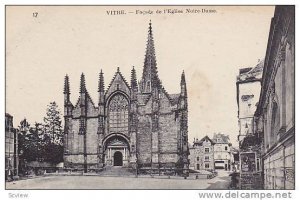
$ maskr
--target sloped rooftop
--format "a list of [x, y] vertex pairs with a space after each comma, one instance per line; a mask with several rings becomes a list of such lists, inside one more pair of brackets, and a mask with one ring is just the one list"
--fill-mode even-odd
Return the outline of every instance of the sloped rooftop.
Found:
[[255, 67], [251, 68], [246, 68], [240, 69], [240, 73], [237, 77], [238, 82], [239, 81], [243, 81], [257, 79], [261, 79], [262, 77], [263, 68], [264, 64], [264, 60], [260, 60]]

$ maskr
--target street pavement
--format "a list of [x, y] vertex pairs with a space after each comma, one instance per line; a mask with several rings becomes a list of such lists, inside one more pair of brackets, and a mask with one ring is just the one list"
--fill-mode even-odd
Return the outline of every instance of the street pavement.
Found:
[[165, 177], [164, 178], [158, 177], [150, 178], [152, 177], [112, 177], [90, 176], [52, 176], [38, 177], [30, 179], [11, 182], [6, 182], [6, 189], [228, 189], [230, 182], [230, 176], [228, 176], [229, 172], [223, 171], [219, 171], [218, 176], [212, 179], [195, 179], [171, 178], [169, 179]]
[[230, 185], [231, 181], [231, 177], [229, 176], [230, 172], [221, 170], [219, 171], [218, 172], [218, 176], [216, 178], [214, 183], [213, 183], [208, 187], [206, 189], [216, 190], [221, 189], [228, 189]]

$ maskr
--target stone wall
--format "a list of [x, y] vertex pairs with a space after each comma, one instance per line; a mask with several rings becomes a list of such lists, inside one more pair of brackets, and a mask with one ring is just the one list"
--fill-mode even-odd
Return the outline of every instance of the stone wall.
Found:
[[[179, 131], [177, 128], [175, 118], [175, 114], [173, 113], [168, 114], [160, 115], [159, 121], [160, 131], [159, 145], [160, 152], [165, 153], [169, 152], [170, 153], [177, 153], [177, 132]], [[170, 162], [175, 162], [178, 160], [170, 160]]]
[[177, 154], [177, 150], [178, 140], [177, 136], [178, 132], [178, 127], [177, 123], [175, 119], [175, 113], [171, 111], [170, 107], [170, 103], [166, 96], [162, 94], [160, 101], [159, 119], [158, 120], [159, 125], [158, 132], [151, 132], [151, 125], [152, 124], [151, 117], [151, 98], [145, 106], [139, 107], [139, 113], [142, 113], [144, 115], [138, 115], [138, 122], [137, 143], [138, 159], [139, 163], [150, 164], [152, 154], [152, 162], [158, 161], [160, 163], [176, 163], [178, 159]]
[[295, 49], [295, 6], [276, 6], [274, 16], [272, 19], [270, 30], [263, 76], [261, 96], [257, 112], [257, 115], [264, 118], [263, 130], [264, 136], [264, 154], [263, 158], [264, 174], [264, 187], [267, 189], [295, 189], [295, 154], [294, 150], [295, 146], [295, 120], [294, 116], [295, 112], [295, 79], [294, 75], [295, 65], [294, 61]]
[[138, 122], [137, 141], [138, 161], [140, 163], [150, 163], [151, 161], [151, 126], [150, 117], [148, 116], [139, 116], [138, 118]]
[[[65, 136], [65, 152], [64, 159], [66, 167], [70, 166], [74, 166], [78, 168], [83, 168], [84, 162], [84, 152], [85, 154], [84, 145], [84, 137], [86, 137], [86, 152], [87, 158], [88, 168], [92, 166], [93, 169], [98, 162], [99, 164], [99, 159], [97, 158], [98, 148], [99, 143], [98, 138], [97, 132], [98, 128], [98, 120], [97, 116], [98, 110], [94, 105], [87, 92], [86, 97], [87, 98], [85, 107], [87, 116], [85, 116], [86, 122], [86, 136], [79, 134], [79, 128], [81, 112], [80, 103], [77, 103], [75, 107], [72, 112], [72, 116], [67, 117], [69, 118], [67, 125], [68, 125], [68, 129], [67, 127], [68, 132]], [[80, 102], [80, 99], [85, 97], [81, 95], [77, 101]]]
[[265, 185], [265, 189], [294, 189], [294, 179], [295, 173], [294, 169], [295, 157], [295, 153], [294, 151], [295, 147], [293, 143], [289, 143], [291, 144], [286, 144], [287, 146], [280, 145], [282, 146], [280, 146], [273, 152], [268, 156], [264, 158], [264, 173]]
[[87, 120], [87, 124], [86, 133], [87, 131], [86, 138], [86, 147], [87, 154], [97, 154], [99, 145], [97, 130], [98, 130], [98, 118], [91, 118]]

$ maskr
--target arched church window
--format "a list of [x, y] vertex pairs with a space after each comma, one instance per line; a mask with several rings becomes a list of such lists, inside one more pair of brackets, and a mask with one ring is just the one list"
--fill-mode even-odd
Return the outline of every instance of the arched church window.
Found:
[[121, 94], [117, 94], [111, 98], [108, 109], [109, 125], [109, 131], [112, 132], [118, 132], [123, 133], [128, 132], [128, 102], [125, 96]]

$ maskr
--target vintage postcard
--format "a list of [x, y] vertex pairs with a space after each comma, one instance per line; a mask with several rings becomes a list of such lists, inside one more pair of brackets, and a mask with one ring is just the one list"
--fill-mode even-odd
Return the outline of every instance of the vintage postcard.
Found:
[[[37, 6], [6, 5], [5, 10], [5, 107], [5, 189], [10, 190], [31, 189], [166, 189], [231, 190], [295, 190], [295, 6], [274, 5], [262, 6], [119, 6], [76, 5]], [[289, 195], [284, 192], [279, 195]]]

